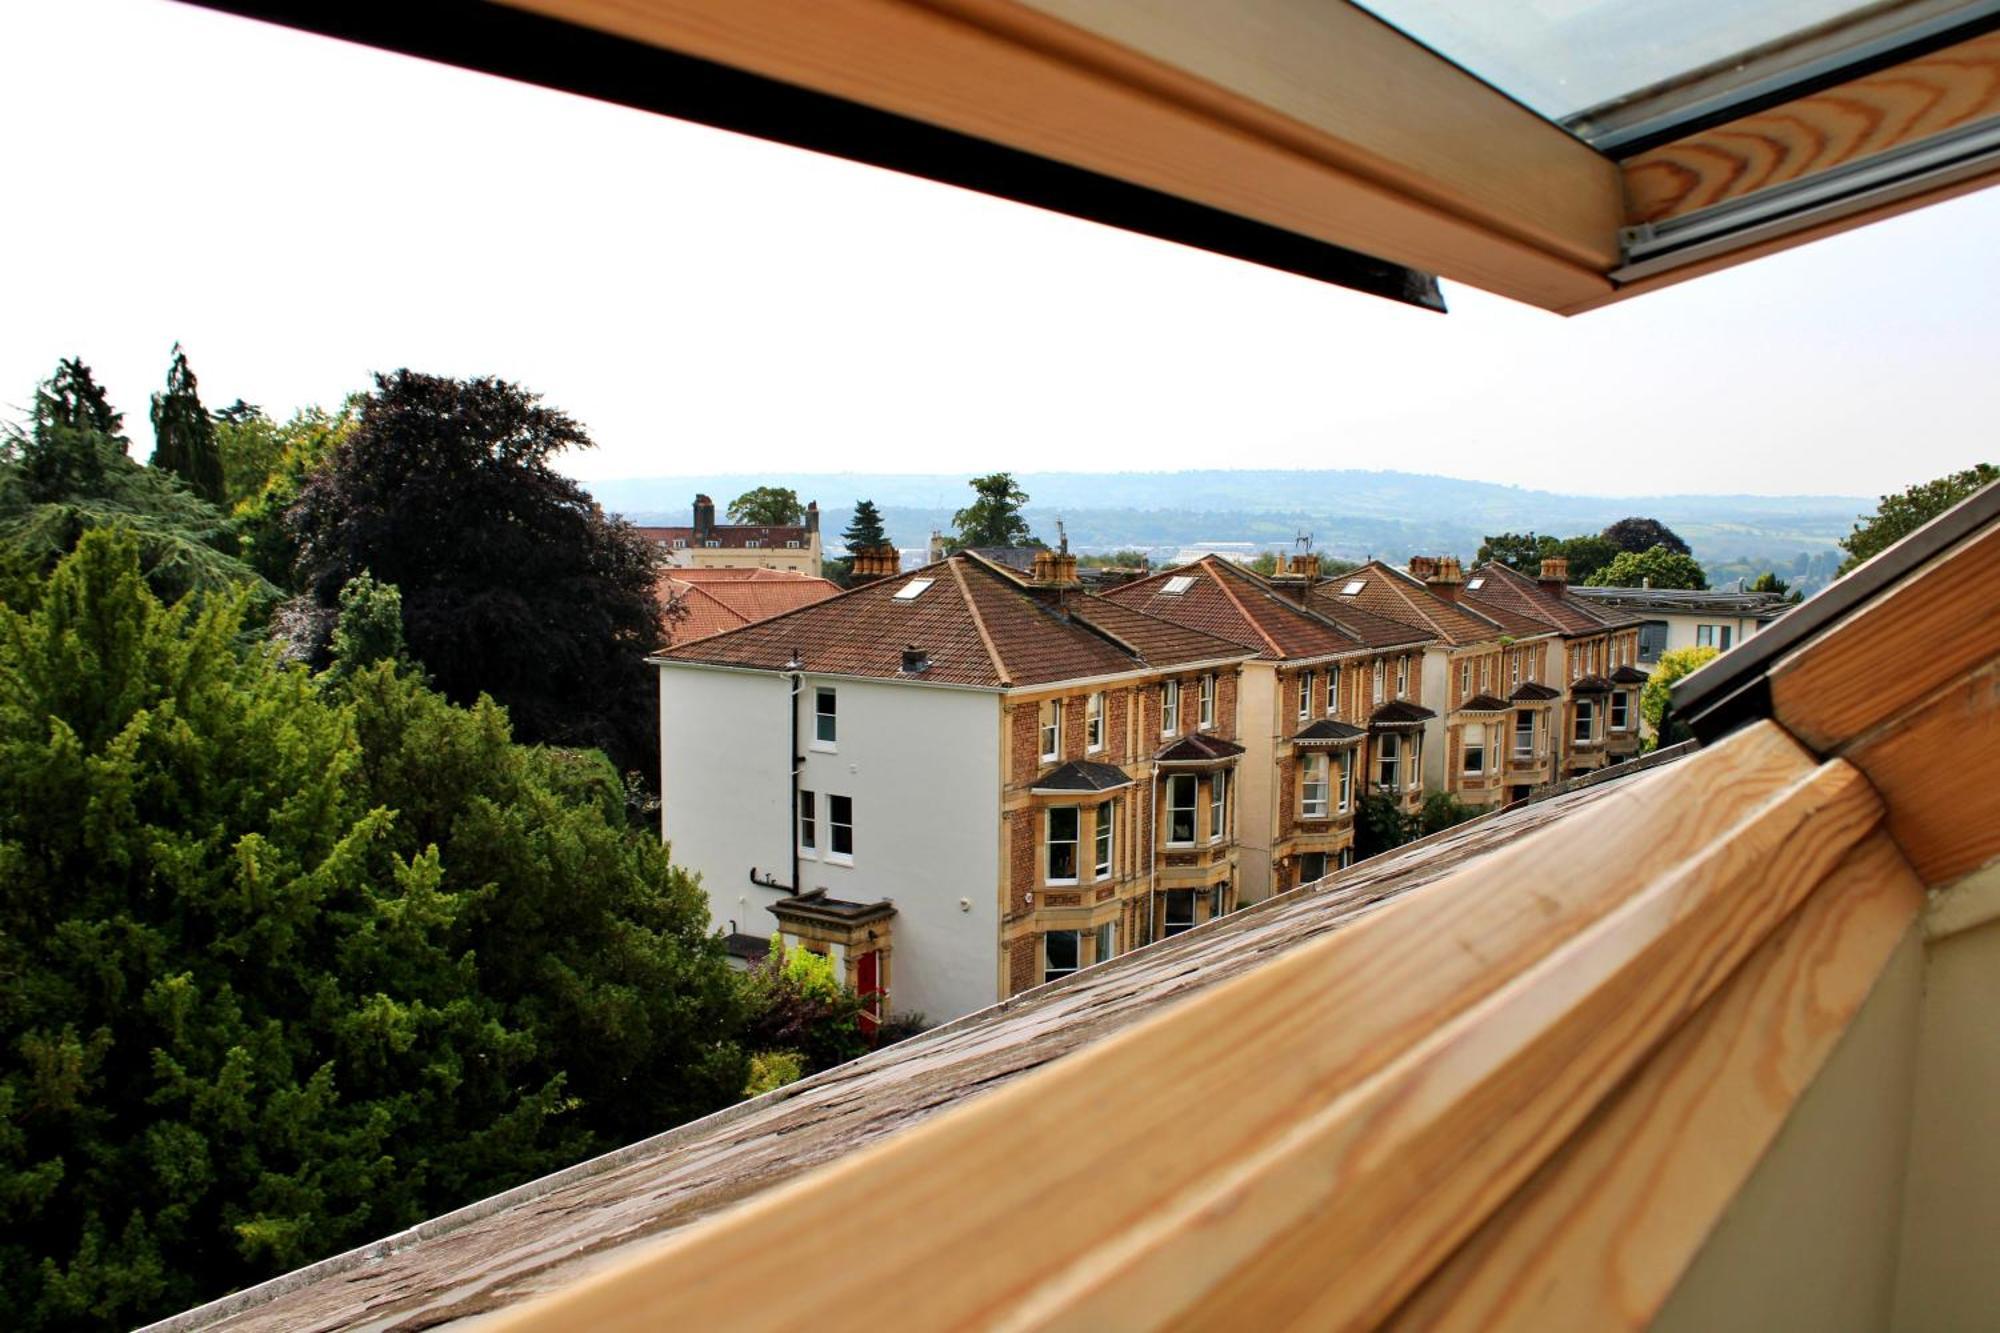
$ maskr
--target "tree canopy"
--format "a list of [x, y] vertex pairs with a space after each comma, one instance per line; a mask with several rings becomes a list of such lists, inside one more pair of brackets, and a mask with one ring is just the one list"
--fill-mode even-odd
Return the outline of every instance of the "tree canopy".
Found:
[[1585, 581], [1589, 586], [1622, 587], [1649, 586], [1656, 589], [1698, 590], [1707, 588], [1708, 584], [1702, 566], [1690, 556], [1672, 551], [1664, 546], [1656, 546], [1639, 553], [1621, 551], [1615, 558]]
[[1666, 744], [1683, 738], [1680, 734], [1669, 735], [1661, 732], [1673, 684], [1721, 654], [1717, 648], [1706, 646], [1696, 646], [1664, 652], [1651, 672], [1641, 694], [1641, 712], [1647, 724], [1656, 732], [1659, 743]]
[[153, 395], [151, 413], [156, 442], [151, 465], [179, 476], [196, 495], [214, 506], [226, 504], [225, 474], [214, 422], [199, 400], [196, 378], [179, 343], [174, 343], [165, 392]]
[[969, 483], [977, 496], [971, 504], [955, 512], [953, 522], [956, 533], [954, 544], [960, 549], [1038, 545], [1020, 511], [1030, 497], [1015, 483], [1011, 474], [1003, 472], [972, 479]]
[[1982, 462], [1969, 469], [1908, 488], [1899, 494], [1882, 496], [1875, 514], [1863, 518], [1840, 544], [1847, 554], [1837, 573], [1844, 574], [2000, 477], [2000, 469]]
[[795, 491], [789, 488], [763, 486], [747, 491], [730, 502], [726, 512], [731, 522], [739, 524], [783, 526], [800, 524], [804, 517], [804, 509]]
[[1571, 582], [1584, 582], [1610, 562], [1619, 550], [1607, 537], [1585, 534], [1563, 539], [1528, 532], [1494, 534], [1486, 537], [1476, 553], [1475, 564], [1497, 562], [1532, 576], [1538, 574], [1543, 560], [1560, 557], [1568, 561], [1568, 577]]
[[749, 992], [727, 969], [698, 891], [653, 836], [626, 826], [618, 777], [597, 756], [514, 745], [504, 712], [487, 700], [457, 709], [391, 659], [319, 681], [243, 640], [241, 597], [163, 604], [142, 581], [137, 539], [119, 530], [87, 532], [26, 614], [0, 608], [0, 1032], [0, 1326], [32, 1328], [141, 1323], [725, 1104], [745, 1086]]
[[846, 549], [852, 554], [890, 544], [878, 508], [871, 499], [857, 499], [851, 522], [841, 535]]
[[658, 646], [661, 625], [654, 550], [629, 524], [606, 516], [582, 488], [553, 468], [556, 455], [591, 445], [578, 423], [517, 386], [495, 379], [457, 380], [402, 370], [378, 377], [376, 391], [361, 401], [358, 421], [304, 484], [288, 518], [300, 544], [298, 566], [303, 585], [319, 606], [331, 612], [348, 580], [365, 570], [401, 589], [403, 629], [409, 651], [448, 698], [468, 704], [485, 692], [507, 707], [517, 732], [530, 741], [603, 749], [620, 768], [657, 773], [657, 712], [644, 654]]
[[160, 595], [171, 599], [192, 591], [211, 593], [248, 587], [264, 606], [276, 601], [278, 592], [237, 558], [237, 539], [225, 515], [189, 491], [176, 474], [140, 465], [129, 456], [127, 440], [120, 433], [122, 420], [82, 362], [68, 359], [36, 391], [32, 416], [26, 427], [8, 427], [0, 436], [0, 537], [11, 565], [47, 573], [90, 530], [117, 524], [137, 536], [145, 576]]
[[1656, 519], [1636, 516], [1618, 520], [1604, 529], [1601, 536], [1610, 542], [1620, 551], [1640, 554], [1655, 546], [1663, 546], [1670, 552], [1684, 556], [1692, 556], [1691, 548], [1684, 540]]

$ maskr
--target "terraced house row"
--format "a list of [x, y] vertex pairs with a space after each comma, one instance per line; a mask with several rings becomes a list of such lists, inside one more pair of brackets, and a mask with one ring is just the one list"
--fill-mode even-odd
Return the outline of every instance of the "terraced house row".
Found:
[[830, 600], [660, 652], [663, 830], [677, 861], [699, 873], [715, 922], [747, 956], [771, 933], [828, 956], [875, 1008], [950, 1019], [1328, 873], [1353, 859], [1360, 802], [1372, 792], [1413, 813], [1434, 790], [1488, 806], [1638, 751], [1637, 617], [1568, 597], [1559, 560], [1532, 579], [1498, 566], [1463, 575], [1455, 559], [1415, 560], [1408, 571], [1377, 562], [1329, 579], [1307, 555], [1270, 579], [1212, 557], [1092, 596], [1081, 590], [1073, 555], [1045, 550], [1025, 572], [966, 551], [904, 575], [889, 561], [856, 561], [865, 584]]

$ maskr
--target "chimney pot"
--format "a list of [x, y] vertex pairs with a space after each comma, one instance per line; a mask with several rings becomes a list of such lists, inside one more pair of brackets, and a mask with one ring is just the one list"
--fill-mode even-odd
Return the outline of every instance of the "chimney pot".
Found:
[[1425, 556], [1411, 556], [1408, 565], [1409, 572], [1415, 577], [1421, 580], [1428, 581], [1437, 572], [1439, 561], [1433, 557]]
[[1430, 561], [1431, 570], [1424, 578], [1427, 588], [1435, 595], [1447, 601], [1457, 602], [1465, 579], [1460, 562], [1456, 556], [1446, 555]]
[[1556, 596], [1565, 595], [1568, 581], [1567, 559], [1563, 557], [1552, 557], [1542, 560], [1539, 581], [1544, 590]]
[[908, 673], [919, 673], [927, 670], [930, 663], [927, 652], [913, 644], [905, 646], [902, 652], [901, 670]]

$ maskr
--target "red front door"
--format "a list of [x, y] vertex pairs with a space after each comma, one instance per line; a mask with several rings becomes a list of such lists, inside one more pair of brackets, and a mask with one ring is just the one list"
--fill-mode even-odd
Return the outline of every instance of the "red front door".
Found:
[[870, 951], [860, 956], [857, 967], [857, 993], [864, 1005], [859, 1021], [863, 1034], [872, 1037], [879, 1024], [881, 1008], [880, 1000], [881, 994], [879, 969], [880, 951]]

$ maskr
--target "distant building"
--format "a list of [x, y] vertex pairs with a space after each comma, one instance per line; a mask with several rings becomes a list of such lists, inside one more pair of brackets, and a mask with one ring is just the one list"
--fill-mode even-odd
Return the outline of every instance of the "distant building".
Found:
[[816, 578], [822, 574], [822, 553], [817, 502], [808, 503], [802, 525], [757, 525], [717, 524], [714, 500], [701, 493], [693, 501], [693, 523], [688, 527], [644, 526], [636, 529], [659, 548], [672, 565], [685, 568], [759, 568], [795, 570]]
[[1081, 591], [1072, 555], [1043, 549], [1026, 573], [967, 552], [900, 576], [897, 551], [867, 552], [867, 581], [831, 600], [660, 652], [663, 833], [678, 863], [700, 873], [714, 925], [735, 937], [781, 932], [790, 944], [828, 955], [843, 979], [886, 1011], [921, 1011], [934, 1021], [962, 1015], [1231, 910], [1239, 903], [1237, 694], [1245, 647]]
[[834, 582], [788, 569], [713, 567], [676, 568], [660, 575], [659, 590], [663, 606], [672, 598], [680, 612], [665, 626], [664, 643], [683, 644], [773, 617], [832, 597], [841, 590]]
[[1616, 608], [1641, 618], [1639, 662], [1649, 665], [1658, 661], [1661, 653], [1696, 646], [1710, 646], [1725, 652], [1785, 614], [1793, 605], [1780, 593], [1705, 590], [1701, 591], [1624, 587], [1576, 587], [1571, 594], [1592, 604]]

